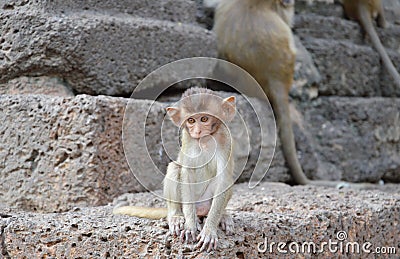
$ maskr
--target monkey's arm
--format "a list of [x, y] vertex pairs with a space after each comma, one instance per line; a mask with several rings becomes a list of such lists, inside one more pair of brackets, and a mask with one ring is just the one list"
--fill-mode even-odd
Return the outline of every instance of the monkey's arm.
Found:
[[191, 237], [194, 241], [196, 238], [196, 232], [198, 228], [198, 224], [196, 212], [196, 200], [194, 196], [194, 190], [196, 183], [190, 180], [196, 176], [190, 174], [194, 174], [196, 173], [187, 168], [181, 168], [181, 177], [182, 182], [181, 191], [182, 209], [184, 216], [185, 221], [184, 224], [184, 228], [181, 233], [181, 240], [189, 241]]
[[170, 232], [173, 235], [179, 236], [184, 224], [185, 221], [182, 213], [181, 200], [181, 187], [180, 182], [181, 176], [180, 178], [181, 167], [174, 162], [170, 162], [168, 166], [166, 175], [164, 179], [164, 184], [163, 188], [164, 196], [167, 202], [168, 214], [167, 218]]
[[199, 241], [196, 247], [201, 247], [200, 250], [202, 251], [206, 249], [209, 251], [216, 249], [218, 242], [217, 230], [222, 216], [225, 212], [225, 209], [232, 195], [233, 175], [233, 159], [228, 160], [227, 157], [219, 155], [217, 159], [217, 175], [210, 180], [215, 182], [210, 184], [216, 184], [212, 188], [214, 189], [213, 198], [209, 212], [203, 228], [197, 238]]

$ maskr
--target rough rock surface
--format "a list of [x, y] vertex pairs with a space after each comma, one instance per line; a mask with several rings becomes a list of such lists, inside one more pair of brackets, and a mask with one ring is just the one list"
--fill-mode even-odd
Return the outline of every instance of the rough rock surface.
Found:
[[392, 23], [400, 25], [400, 1], [396, 0], [382, 0], [385, 13], [385, 17]]
[[[80, 96], [73, 98], [50, 97], [41, 95], [11, 96], [0, 96], [1, 143], [0, 154], [2, 162], [0, 166], [1, 175], [0, 188], [0, 203], [29, 210], [34, 210], [51, 212], [70, 209], [75, 206], [100, 205], [119, 194], [143, 190], [129, 171], [124, 159], [121, 140], [122, 117], [126, 103], [126, 99], [117, 98]], [[137, 102], [137, 111], [144, 110], [148, 104], [144, 102]], [[152, 116], [155, 120], [158, 116]]]
[[[144, 191], [135, 176], [150, 189], [160, 188], [169, 158], [163, 149], [163, 144], [177, 143], [178, 137], [174, 132], [176, 127], [171, 124], [164, 133], [167, 137], [162, 142], [161, 129], [165, 114], [163, 104], [140, 100], [131, 100], [127, 110], [125, 109], [129, 99], [102, 96], [94, 97], [83, 95], [72, 98], [51, 97], [40, 95], [1, 95], [0, 100], [1, 139], [0, 150], [0, 158], [3, 162], [0, 166], [0, 202], [6, 205], [27, 210], [51, 212], [67, 210], [75, 206], [104, 205], [117, 195], [128, 192]], [[250, 130], [252, 148], [250, 158], [248, 153], [238, 152], [237, 160], [248, 162], [243, 180], [247, 180], [257, 159], [260, 145], [259, 125], [257, 130], [257, 122], [248, 107], [241, 100], [240, 109]], [[267, 174], [267, 179], [277, 181], [288, 181], [289, 177], [284, 166], [282, 154], [272, 165], [272, 173]], [[271, 135], [269, 145], [265, 147], [270, 149], [271, 157], [262, 157], [261, 162], [265, 164], [265, 171], [270, 162], [274, 149], [275, 137]], [[132, 150], [130, 147], [146, 135], [146, 146], [139, 150]], [[263, 117], [263, 123], [269, 123], [269, 127], [274, 127], [272, 112], [268, 118]], [[153, 167], [157, 166], [162, 174], [151, 174]], [[147, 114], [147, 121], [139, 121], [139, 114]], [[145, 133], [140, 130], [143, 123], [147, 124]], [[125, 155], [129, 158], [132, 174], [129, 168]], [[122, 134], [123, 124], [126, 130]], [[269, 129], [267, 134], [274, 134]], [[126, 146], [125, 153], [122, 145]], [[125, 110], [127, 114], [124, 121]], [[264, 171], [257, 174], [262, 175]]]
[[[304, 45], [311, 54], [322, 78], [319, 90], [319, 95], [352, 96], [400, 96], [400, 90], [394, 84], [392, 79], [381, 62], [378, 54], [372, 46], [370, 41], [364, 38], [360, 27], [357, 23], [336, 17], [332, 16], [325, 16], [318, 14], [302, 14], [296, 16], [295, 29], [295, 33], [299, 35]], [[400, 26], [396, 25], [391, 25], [386, 29], [377, 28], [378, 33], [392, 61], [400, 72]]]
[[[185, 16], [189, 15], [185, 11], [190, 5], [196, 10], [195, 4], [181, 5], [186, 1], [162, 1], [164, 8], [160, 4], [157, 9], [148, 1], [138, 1], [136, 5], [131, 5], [129, 1], [90, 1], [85, 4], [90, 11], [76, 10], [79, 1], [15, 1], [2, 2], [0, 6], [1, 39], [0, 46], [0, 83], [4, 83], [12, 79], [22, 76], [43, 76], [52, 75], [64, 79], [73, 89], [77, 93], [117, 95], [130, 95], [140, 80], [155, 69], [174, 60], [198, 56], [216, 56], [216, 50], [214, 36], [208, 31], [194, 24], [173, 22], [168, 20], [158, 20], [167, 18], [160, 15], [159, 19], [135, 16], [136, 11], [130, 14], [129, 9], [142, 8], [150, 10], [142, 13], [154, 12], [159, 13], [166, 11], [169, 17], [175, 16], [177, 20], [188, 21], [170, 12], [174, 11]], [[111, 11], [107, 13], [103, 10], [123, 9], [124, 6], [129, 6], [126, 13]]]
[[72, 89], [64, 82], [58, 78], [44, 76], [42, 77], [27, 77], [23, 76], [23, 77], [16, 78], [5, 83], [0, 85], [0, 94], [42, 94], [54, 96], [59, 96], [70, 97], [74, 96]]
[[[84, 2], [77, 0], [42, 0], [40, 1], [30, 1], [25, 3], [31, 7], [37, 8], [49, 13], [61, 13], [84, 12], [98, 12], [112, 15], [119, 14], [126, 14], [141, 17], [183, 23], [196, 23], [196, 6], [192, 1], [180, 0], [161, 0], [157, 1], [139, 0], [132, 1], [126, 0], [118, 1], [118, 2], [111, 0], [89, 0]], [[12, 0], [8, 0], [6, 4], [9, 10], [18, 6], [17, 1]]]
[[[164, 172], [169, 159], [163, 147], [177, 141], [174, 125], [166, 126], [164, 143], [161, 138], [161, 128], [164, 118], [164, 104], [138, 100], [132, 101], [127, 111], [128, 117], [123, 120], [125, 109], [128, 99], [100, 96], [96, 97], [81, 95], [74, 98], [48, 97], [40, 95], [12, 96], [3, 95], [0, 99], [1, 141], [0, 158], [4, 161], [1, 165], [0, 198], [1, 202], [10, 206], [24, 209], [50, 212], [67, 210], [75, 206], [103, 205], [119, 194], [144, 190], [129, 169], [125, 155], [130, 159], [132, 172], [150, 189], [160, 188]], [[329, 97], [321, 98], [300, 107], [301, 114], [294, 109], [292, 115], [295, 125], [300, 160], [306, 173], [312, 178], [357, 181], [377, 181], [381, 180], [399, 182], [400, 158], [399, 159], [400, 125], [399, 112], [400, 104], [397, 100], [382, 98], [362, 99]], [[259, 160], [266, 170], [273, 154], [275, 139], [272, 113], [268, 116], [262, 116], [259, 122], [243, 99], [238, 96], [238, 109], [248, 128], [251, 147], [248, 154], [244, 146], [249, 145], [241, 133], [233, 131], [237, 143], [236, 164], [247, 163], [240, 181], [249, 180], [255, 164]], [[278, 140], [278, 147], [268, 172], [264, 180], [289, 182], [290, 178], [281, 153]], [[267, 125], [267, 138], [271, 141], [262, 146], [269, 151], [270, 156], [259, 158], [260, 139], [260, 122]], [[143, 138], [139, 129], [146, 122], [146, 132], [147, 150], [130, 150], [131, 142]], [[147, 114], [147, 122], [139, 121], [138, 114]], [[150, 173], [155, 166], [159, 167], [161, 174]], [[256, 171], [256, 179], [260, 179], [264, 171]], [[124, 131], [124, 140], [122, 132], [123, 122], [128, 130]], [[123, 145], [127, 145], [126, 149], [124, 154]]]
[[345, 41], [327, 40], [310, 38], [304, 41], [305, 48], [309, 49], [320, 72], [322, 78], [319, 90], [319, 95], [352, 96], [380, 96], [382, 93], [380, 82], [380, 64], [379, 55], [368, 46], [355, 45]]
[[[340, 1], [332, 0], [297, 0], [295, 8], [296, 13], [314, 13], [319, 14], [323, 16], [329, 16], [344, 17], [344, 13], [343, 9], [340, 4], [339, 5]], [[388, 21], [394, 24], [400, 24], [400, 0], [382, 0], [386, 18]]]
[[[400, 168], [400, 100], [389, 98], [354, 98], [322, 97], [310, 103], [303, 103], [301, 109], [302, 118], [300, 128], [303, 127], [303, 132], [308, 135], [296, 134], [299, 151], [301, 163], [313, 178], [326, 179], [340, 179], [353, 182], [367, 181], [376, 182], [380, 180], [400, 182], [400, 177], [392, 177], [397, 174], [399, 176]], [[319, 168], [313, 172], [308, 166], [317, 164]], [[316, 163], [311, 161], [310, 154], [316, 155]], [[303, 136], [308, 140], [302, 139]], [[301, 152], [304, 147], [305, 151]]]
[[[112, 206], [76, 209], [65, 213], [53, 214], [43, 214], [20, 212], [4, 209], [0, 210], [0, 220], [1, 238], [0, 251], [4, 258], [39, 258], [43, 257], [68, 258], [103, 258], [114, 257], [143, 258], [163, 256], [197, 258], [256, 258], [277, 257], [332, 258], [352, 256], [363, 258], [374, 258], [375, 254], [361, 251], [362, 247], [367, 241], [371, 244], [370, 251], [374, 251], [378, 247], [397, 250], [397, 254], [386, 255], [391, 259], [399, 255], [400, 229], [400, 197], [398, 190], [386, 193], [381, 191], [354, 191], [318, 188], [314, 187], [292, 187], [277, 183], [264, 183], [250, 191], [245, 184], [235, 186], [235, 193], [228, 207], [235, 224], [235, 233], [230, 237], [219, 231], [219, 249], [211, 253], [201, 253], [197, 250], [191, 251], [192, 245], [182, 245], [177, 238], [167, 237], [168, 226], [165, 220], [150, 220], [112, 214]], [[132, 204], [140, 204], [149, 206], [162, 206], [162, 201], [147, 192], [128, 196]], [[296, 249], [296, 243], [301, 248], [307, 242], [314, 242], [317, 252], [309, 253], [306, 245], [303, 253], [290, 253], [289, 248]], [[268, 249], [272, 242], [285, 242], [283, 249], [289, 251], [287, 255], [278, 252], [277, 245], [272, 246], [272, 251], [258, 252], [266, 242]], [[327, 246], [322, 247], [323, 242], [339, 242], [331, 248], [338, 248], [342, 243], [343, 251], [331, 252]], [[345, 248], [354, 243], [349, 242], [356, 242], [360, 248], [360, 253], [346, 252]]]
[[[397, 254], [381, 255], [388, 258], [398, 258], [400, 254], [400, 199], [399, 184], [376, 185], [379, 190], [361, 191], [341, 190], [312, 187], [292, 187], [282, 184], [264, 182], [254, 189], [247, 189], [247, 182], [258, 158], [263, 165], [269, 165], [271, 156], [258, 157], [260, 147], [274, 151], [274, 140], [272, 114], [263, 112], [260, 123], [242, 98], [238, 98], [238, 108], [248, 127], [251, 148], [247, 154], [246, 143], [238, 126], [234, 128], [238, 143], [236, 161], [240, 163], [247, 160], [245, 171], [229, 205], [236, 225], [236, 233], [229, 238], [220, 232], [220, 249], [210, 254], [193, 251], [191, 245], [182, 245], [178, 240], [166, 236], [168, 226], [164, 220], [154, 221], [110, 214], [114, 205], [164, 206], [163, 200], [148, 193], [126, 194], [145, 190], [143, 183], [151, 189], [159, 189], [163, 176], [150, 173], [155, 165], [163, 173], [169, 160], [160, 137], [166, 103], [155, 103], [151, 106], [149, 101], [100, 96], [72, 95], [82, 93], [127, 96], [142, 78], [160, 66], [180, 58], [198, 56], [217, 56], [214, 35], [197, 24], [195, 20], [211, 25], [210, 13], [201, 18], [201, 0], [120, 1], [106, 0], [0, 0], [0, 166], [0, 258], [78, 258], [139, 257], [248, 258], [282, 257], [275, 244], [273, 251], [258, 252], [257, 248], [266, 242], [284, 242], [287, 249], [289, 244], [314, 242], [319, 250], [328, 239], [336, 242], [340, 231], [347, 232], [345, 242], [372, 243], [371, 251], [378, 247], [397, 249]], [[343, 9], [332, 0], [316, 0], [310, 7], [307, 0], [298, 0], [296, 4], [295, 33], [301, 38], [296, 43], [300, 54], [297, 61], [295, 86], [291, 94], [296, 98], [291, 108], [299, 159], [305, 172], [310, 178], [335, 180], [400, 182], [400, 98], [384, 98], [376, 96], [400, 97], [400, 93], [382, 66], [378, 55], [355, 22], [343, 19]], [[389, 21], [396, 24], [378, 32], [394, 63], [400, 69], [400, 0], [383, 0]], [[274, 158], [264, 180], [291, 182], [278, 142]], [[291, 254], [287, 258], [333, 258], [344, 257], [377, 258], [377, 254], [342, 252], [331, 253], [326, 248], [323, 252]], [[165, 144], [177, 144], [176, 129], [167, 125]], [[139, 128], [144, 124], [147, 149], [128, 148], [144, 139]], [[267, 135], [269, 142], [261, 144], [261, 134]], [[261, 133], [259, 124], [266, 125], [267, 131]], [[148, 113], [145, 122], [137, 116]], [[256, 181], [264, 173], [258, 171]], [[98, 207], [109, 203], [114, 199], [113, 205]], [[48, 95], [17, 95], [28, 93]], [[155, 164], [149, 163], [149, 155]]]

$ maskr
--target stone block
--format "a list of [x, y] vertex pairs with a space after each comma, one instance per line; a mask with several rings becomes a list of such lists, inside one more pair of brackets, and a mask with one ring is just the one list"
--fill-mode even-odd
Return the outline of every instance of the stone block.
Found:
[[77, 12], [54, 14], [26, 5], [14, 7], [3, 3], [0, 15], [1, 30], [0, 61], [0, 83], [5, 83], [9, 80], [23, 76], [53, 76], [64, 79], [76, 93], [116, 95], [117, 96], [129, 96], [138, 83], [147, 75], [158, 67], [178, 59], [199, 56], [216, 56], [215, 38], [212, 33], [198, 26], [162, 20], [146, 18], [125, 14], [119, 15], [97, 12]]
[[[190, 244], [182, 244], [177, 237], [167, 236], [168, 227], [166, 220], [150, 220], [112, 214], [111, 206], [91, 208], [83, 208], [59, 214], [45, 214], [18, 212], [7, 209], [0, 209], [1, 251], [3, 256], [12, 258], [35, 257], [73, 258], [78, 257], [86, 258], [127, 257], [131, 258], [146, 257], [186, 257], [201, 258], [205, 257], [226, 258], [305, 257], [337, 258], [355, 256], [365, 258], [374, 258], [376, 247], [383, 247], [392, 252], [387, 257], [397, 257], [400, 232], [399, 226], [400, 212], [400, 197], [395, 185], [391, 191], [356, 191], [311, 187], [292, 187], [276, 183], [263, 183], [252, 190], [248, 189], [246, 184], [235, 186], [234, 194], [228, 208], [233, 217], [235, 228], [233, 236], [227, 236], [219, 229], [219, 249], [210, 253], [201, 253]], [[151, 206], [164, 206], [163, 201], [148, 193], [142, 193], [129, 196], [130, 203]], [[289, 246], [293, 249], [301, 248], [307, 242], [314, 245], [309, 252], [306, 245], [304, 252], [290, 253]], [[281, 254], [277, 248], [279, 242], [283, 242], [287, 254]], [[362, 250], [362, 246], [367, 242], [371, 244], [369, 253]], [[337, 252], [322, 243], [329, 242], [336, 243], [332, 248], [337, 248]], [[353, 244], [360, 249], [359, 254], [351, 248]], [[271, 242], [275, 242], [270, 251]]]

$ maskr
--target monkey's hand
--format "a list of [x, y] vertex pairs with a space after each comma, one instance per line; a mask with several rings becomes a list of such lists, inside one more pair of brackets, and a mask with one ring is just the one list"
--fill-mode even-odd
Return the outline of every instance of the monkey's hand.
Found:
[[200, 249], [200, 251], [204, 251], [207, 247], [207, 252], [210, 252], [211, 250], [215, 250], [217, 247], [218, 240], [217, 233], [216, 229], [213, 229], [206, 226], [208, 225], [205, 225], [200, 233], [197, 237], [198, 242], [196, 246], [196, 248], [202, 247]]
[[171, 234], [175, 236], [179, 236], [181, 231], [181, 229], [182, 231], [184, 226], [185, 220], [185, 218], [181, 215], [177, 215], [171, 217], [168, 223], [169, 224], [169, 228], [170, 234]]

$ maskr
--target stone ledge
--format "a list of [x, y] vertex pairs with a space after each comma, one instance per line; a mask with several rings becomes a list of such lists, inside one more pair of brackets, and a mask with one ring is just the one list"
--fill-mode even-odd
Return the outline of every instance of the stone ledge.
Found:
[[[334, 0], [310, 0], [312, 1], [306, 0], [299, 0], [295, 2], [296, 6], [295, 7], [296, 14], [313, 13], [320, 15], [325, 16], [344, 17], [343, 7], [339, 4], [334, 4]], [[310, 1], [314, 2], [312, 4], [308, 4], [308, 2], [312, 2]]]
[[140, 0], [131, 1], [127, 0], [114, 1], [112, 0], [88, 0], [84, 1], [74, 0], [45, 0], [31, 1], [9, 0], [4, 0], [0, 6], [4, 10], [19, 10], [34, 9], [41, 10], [47, 13], [70, 14], [80, 12], [97, 12], [112, 15], [120, 13], [141, 17], [185, 23], [195, 23], [196, 13], [196, 6], [194, 2], [187, 0], [160, 0], [156, 1]]
[[[382, 64], [378, 53], [371, 46], [363, 45], [357, 45], [345, 40], [333, 40], [309, 38], [305, 38], [302, 43], [310, 53], [321, 76], [321, 81], [319, 85], [319, 96], [339, 96], [372, 97], [380, 96], [389, 97], [396, 97], [400, 96], [400, 89], [396, 86], [385, 68]], [[393, 51], [387, 50], [390, 57], [394, 65], [400, 70], [400, 55]]]
[[382, 96], [382, 91], [380, 81], [380, 74], [381, 68], [379, 56], [371, 47], [357, 45], [344, 41], [329, 40], [308, 38], [302, 42], [311, 54], [318, 69], [321, 75], [321, 81], [319, 91], [319, 95], [353, 96]]
[[[196, 258], [260, 258], [282, 256], [274, 247], [273, 253], [257, 253], [258, 244], [266, 242], [283, 242], [287, 245], [291, 242], [297, 242], [301, 245], [305, 242], [314, 242], [319, 250], [323, 242], [337, 242], [337, 233], [344, 230], [347, 234], [347, 239], [342, 243], [357, 242], [361, 245], [369, 241], [373, 247], [395, 247], [399, 256], [400, 230], [399, 226], [400, 212], [400, 198], [397, 185], [385, 189], [389, 192], [377, 191], [355, 191], [313, 187], [292, 187], [277, 183], [263, 183], [250, 191], [245, 184], [235, 186], [234, 195], [228, 207], [235, 223], [235, 233], [230, 237], [219, 231], [220, 246], [218, 250], [209, 254], [191, 250], [189, 246], [182, 245], [178, 240], [166, 236], [168, 226], [165, 220], [150, 220], [111, 214], [112, 207], [82, 208], [59, 214], [42, 214], [19, 212], [0, 208], [1, 250], [3, 256], [13, 258], [32, 257], [80, 258], [131, 257], [154, 257], [168, 255], [172, 257], [184, 256]], [[352, 253], [332, 253], [327, 249], [320, 253], [289, 254], [285, 258], [301, 256], [308, 258], [317, 256], [324, 258], [351, 257]], [[162, 205], [161, 200], [148, 193], [129, 195], [133, 203]], [[355, 257], [373, 258], [373, 254], [354, 254]]]
[[44, 76], [49, 75], [65, 79], [76, 93], [116, 95], [121, 96], [129, 96], [140, 81], [151, 72], [161, 66], [178, 59], [202, 56], [216, 57], [215, 37], [212, 33], [198, 26], [137, 17], [122, 14], [113, 16], [99, 13], [73, 13], [69, 15], [52, 15], [33, 9], [28, 9], [17, 12], [8, 10], [0, 13], [0, 20], [3, 32], [2, 36], [3, 42], [0, 46], [0, 83], [4, 83], [12, 79], [24, 76]]
[[[172, 124], [167, 125], [164, 140], [161, 139], [161, 130], [165, 113], [164, 104], [156, 102], [152, 107], [150, 101], [101, 96], [96, 97], [84, 95], [79, 95], [73, 98], [53, 97], [42, 95], [0, 95], [0, 121], [4, 122], [0, 126], [1, 139], [0, 146], [0, 158], [3, 162], [0, 166], [0, 203], [16, 208], [41, 212], [55, 212], [64, 211], [76, 206], [92, 206], [103, 205], [121, 193], [143, 191], [144, 189], [131, 172], [126, 159], [126, 155], [132, 161], [131, 170], [151, 189], [160, 188], [164, 175], [151, 173], [155, 165], [163, 173], [169, 160], [163, 146], [177, 143], [175, 128]], [[241, 97], [237, 104], [249, 127], [252, 148], [250, 158], [248, 153], [238, 152], [236, 159], [248, 163], [243, 179], [248, 179], [257, 160], [260, 143], [259, 125]], [[281, 153], [272, 165], [272, 172], [265, 178], [276, 181], [287, 181], [289, 177], [285, 169]], [[124, 132], [125, 141], [132, 143], [145, 137], [148, 150], [132, 150], [133, 145], [128, 145], [124, 154], [122, 132], [124, 126], [128, 130]], [[138, 114], [148, 115], [146, 119], [146, 132], [141, 132], [143, 122]], [[269, 164], [271, 157], [261, 157], [261, 163]], [[272, 144], [263, 148], [271, 149], [271, 155], [274, 148]], [[124, 111], [128, 114], [124, 125]], [[266, 114], [262, 119], [266, 124]], [[271, 123], [267, 128], [275, 127]], [[273, 135], [269, 139], [274, 140]]]
[[[318, 170], [310, 175], [311, 178], [328, 179], [345, 180], [352, 182], [358, 182], [369, 181], [376, 182], [380, 180], [400, 182], [400, 155], [399, 151], [400, 137], [400, 98], [381, 98], [321, 97], [311, 102], [299, 104], [300, 118], [293, 116], [294, 120], [300, 122], [296, 128], [296, 137], [300, 160], [305, 171], [309, 171], [308, 164], [319, 165]], [[309, 157], [313, 153], [316, 157]]]
[[[315, 38], [331, 40], [342, 40], [351, 42], [358, 45], [373, 46], [369, 39], [363, 34], [360, 26], [357, 22], [348, 20], [338, 17], [322, 16], [310, 13], [308, 14], [302, 14], [295, 16], [295, 21], [294, 32], [303, 39], [311, 38]], [[375, 27], [383, 45], [391, 51], [398, 52], [400, 51], [400, 26], [398, 25], [389, 24], [387, 28], [383, 29], [378, 27]]]
[[[344, 18], [344, 12], [342, 6], [338, 3], [341, 1], [333, 0], [297, 0], [295, 8], [296, 14], [313, 13], [323, 16], [331, 16], [340, 18]], [[393, 24], [400, 25], [400, 2], [393, 0], [382, 0], [383, 5], [386, 19]], [[312, 1], [312, 4], [307, 4]]]
[[[80, 96], [73, 98], [52, 97], [41, 95], [16, 96], [0, 96], [1, 109], [0, 116], [2, 123], [0, 127], [1, 137], [0, 156], [3, 161], [0, 165], [1, 176], [0, 187], [0, 203], [27, 210], [52, 212], [67, 210], [75, 206], [104, 205], [113, 197], [125, 192], [136, 192], [144, 189], [136, 180], [129, 170], [123, 153], [121, 139], [122, 120], [127, 100], [120, 98]], [[136, 102], [137, 112], [146, 111], [148, 103], [144, 102]], [[157, 116], [151, 116], [154, 120]]]
[[[122, 193], [144, 191], [143, 187], [133, 176], [126, 161], [123, 146], [122, 134], [123, 116], [129, 99], [103, 96], [94, 97], [82, 95], [72, 98], [52, 97], [41, 95], [16, 95], [12, 96], [0, 95], [0, 137], [0, 161], [0, 203], [7, 206], [27, 210], [45, 212], [65, 211], [75, 206], [81, 207], [103, 205]], [[298, 111], [292, 109], [292, 117], [295, 123], [295, 133], [299, 158], [304, 170], [310, 178], [355, 181], [372, 181], [399, 182], [399, 155], [398, 150], [400, 121], [399, 117], [400, 103], [399, 99], [385, 98], [356, 98], [322, 97], [314, 101], [298, 104]], [[163, 145], [176, 144], [175, 126], [167, 125], [165, 131], [167, 137], [162, 142], [160, 134], [165, 113], [163, 108], [166, 104], [156, 102], [150, 111], [146, 124], [146, 138], [148, 150], [132, 150], [128, 148], [127, 157], [133, 155], [132, 170], [152, 189], [160, 188], [163, 175], [150, 173], [154, 167], [147, 156], [147, 151], [157, 167], [164, 173], [169, 160]], [[248, 127], [251, 147], [250, 154], [245, 152], [242, 147], [248, 144], [241, 135], [233, 130], [239, 152], [235, 153], [235, 160], [237, 164], [248, 161], [240, 181], [248, 180], [258, 159], [262, 165], [269, 165], [270, 157], [258, 157], [261, 144], [260, 139], [260, 127], [252, 112], [241, 97], [237, 96], [239, 111]], [[151, 101], [132, 100], [126, 113], [131, 114], [125, 125], [129, 130], [124, 137], [133, 141], [143, 138], [140, 128], [143, 122], [134, 114], [147, 114]], [[282, 156], [278, 140], [278, 145], [268, 173], [263, 180], [289, 182], [290, 178]], [[273, 134], [272, 114], [265, 113], [260, 118], [262, 123], [268, 130], [264, 134]], [[274, 151], [274, 135], [269, 135], [265, 137], [273, 142], [264, 144], [263, 148]], [[255, 173], [261, 177], [263, 171]]]

